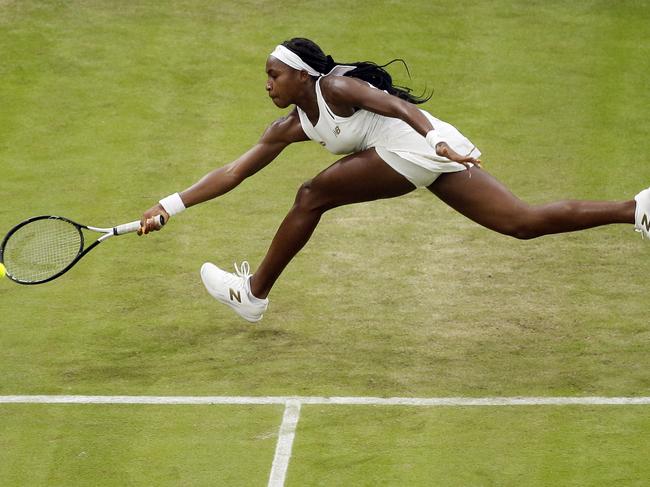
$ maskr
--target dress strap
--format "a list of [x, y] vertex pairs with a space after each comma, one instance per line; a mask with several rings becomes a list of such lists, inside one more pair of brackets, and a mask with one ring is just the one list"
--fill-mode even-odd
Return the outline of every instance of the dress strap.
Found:
[[302, 128], [305, 133], [309, 139], [321, 142], [321, 139], [308, 117], [307, 115], [300, 107], [296, 106]]
[[325, 100], [320, 87], [320, 81], [322, 77], [317, 79], [316, 84], [317, 103], [321, 112], [325, 112], [332, 120], [336, 120], [340, 118], [335, 114], [330, 109]]

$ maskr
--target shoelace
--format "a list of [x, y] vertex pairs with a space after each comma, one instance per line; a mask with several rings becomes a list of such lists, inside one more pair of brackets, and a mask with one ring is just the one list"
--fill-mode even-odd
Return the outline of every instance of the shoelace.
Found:
[[234, 267], [237, 275], [242, 278], [246, 280], [252, 275], [250, 271], [250, 266], [248, 262], [244, 260], [241, 264], [241, 268], [239, 267], [238, 267], [237, 263], [234, 263]]
[[265, 301], [258, 298], [253, 295], [250, 289], [250, 276], [251, 278], [250, 265], [246, 260], [241, 263], [241, 268], [234, 263], [235, 272], [239, 277], [244, 279], [244, 288], [247, 293], [249, 298], [252, 303], [262, 303]]

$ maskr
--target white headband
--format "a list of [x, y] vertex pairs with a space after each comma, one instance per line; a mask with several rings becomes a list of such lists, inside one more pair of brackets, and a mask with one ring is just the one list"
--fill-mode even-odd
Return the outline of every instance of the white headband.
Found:
[[292, 68], [305, 71], [312, 76], [321, 76], [322, 74], [317, 71], [302, 60], [298, 55], [282, 45], [278, 45], [271, 54], [271, 55]]
[[278, 45], [270, 55], [292, 68], [298, 70], [303, 70], [312, 76], [325, 76], [330, 74], [338, 76], [341, 76], [347, 72], [356, 68], [355, 66], [341, 65], [337, 65], [328, 74], [320, 73], [306, 63], [294, 52], [282, 45]]

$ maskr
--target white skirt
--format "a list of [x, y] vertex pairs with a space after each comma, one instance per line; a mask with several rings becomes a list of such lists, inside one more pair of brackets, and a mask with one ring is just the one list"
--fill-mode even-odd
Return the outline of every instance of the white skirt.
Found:
[[[396, 171], [401, 174], [417, 187], [426, 187], [433, 183], [441, 173], [456, 172], [466, 170], [465, 166], [438, 155], [432, 147], [427, 143], [425, 138], [403, 121], [396, 119], [388, 119], [392, 122], [385, 126], [374, 147], [379, 156]], [[462, 155], [477, 158], [482, 154], [476, 146], [452, 125], [436, 118], [422, 110], [440, 136], [453, 150]]]

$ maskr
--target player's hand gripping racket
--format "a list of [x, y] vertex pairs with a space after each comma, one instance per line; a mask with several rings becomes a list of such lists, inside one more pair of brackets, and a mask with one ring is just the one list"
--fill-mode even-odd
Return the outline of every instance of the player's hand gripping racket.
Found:
[[[4, 239], [0, 247], [0, 262], [4, 264], [8, 277], [15, 282], [28, 285], [46, 283], [61, 276], [69, 270], [84, 256], [98, 245], [113, 236], [136, 232], [142, 227], [139, 220], [109, 228], [101, 228], [82, 225], [66, 218], [55, 216], [38, 216], [22, 222], [11, 229]], [[83, 230], [104, 234], [86, 247]], [[158, 226], [162, 227], [165, 223], [163, 216], [155, 216]]]

